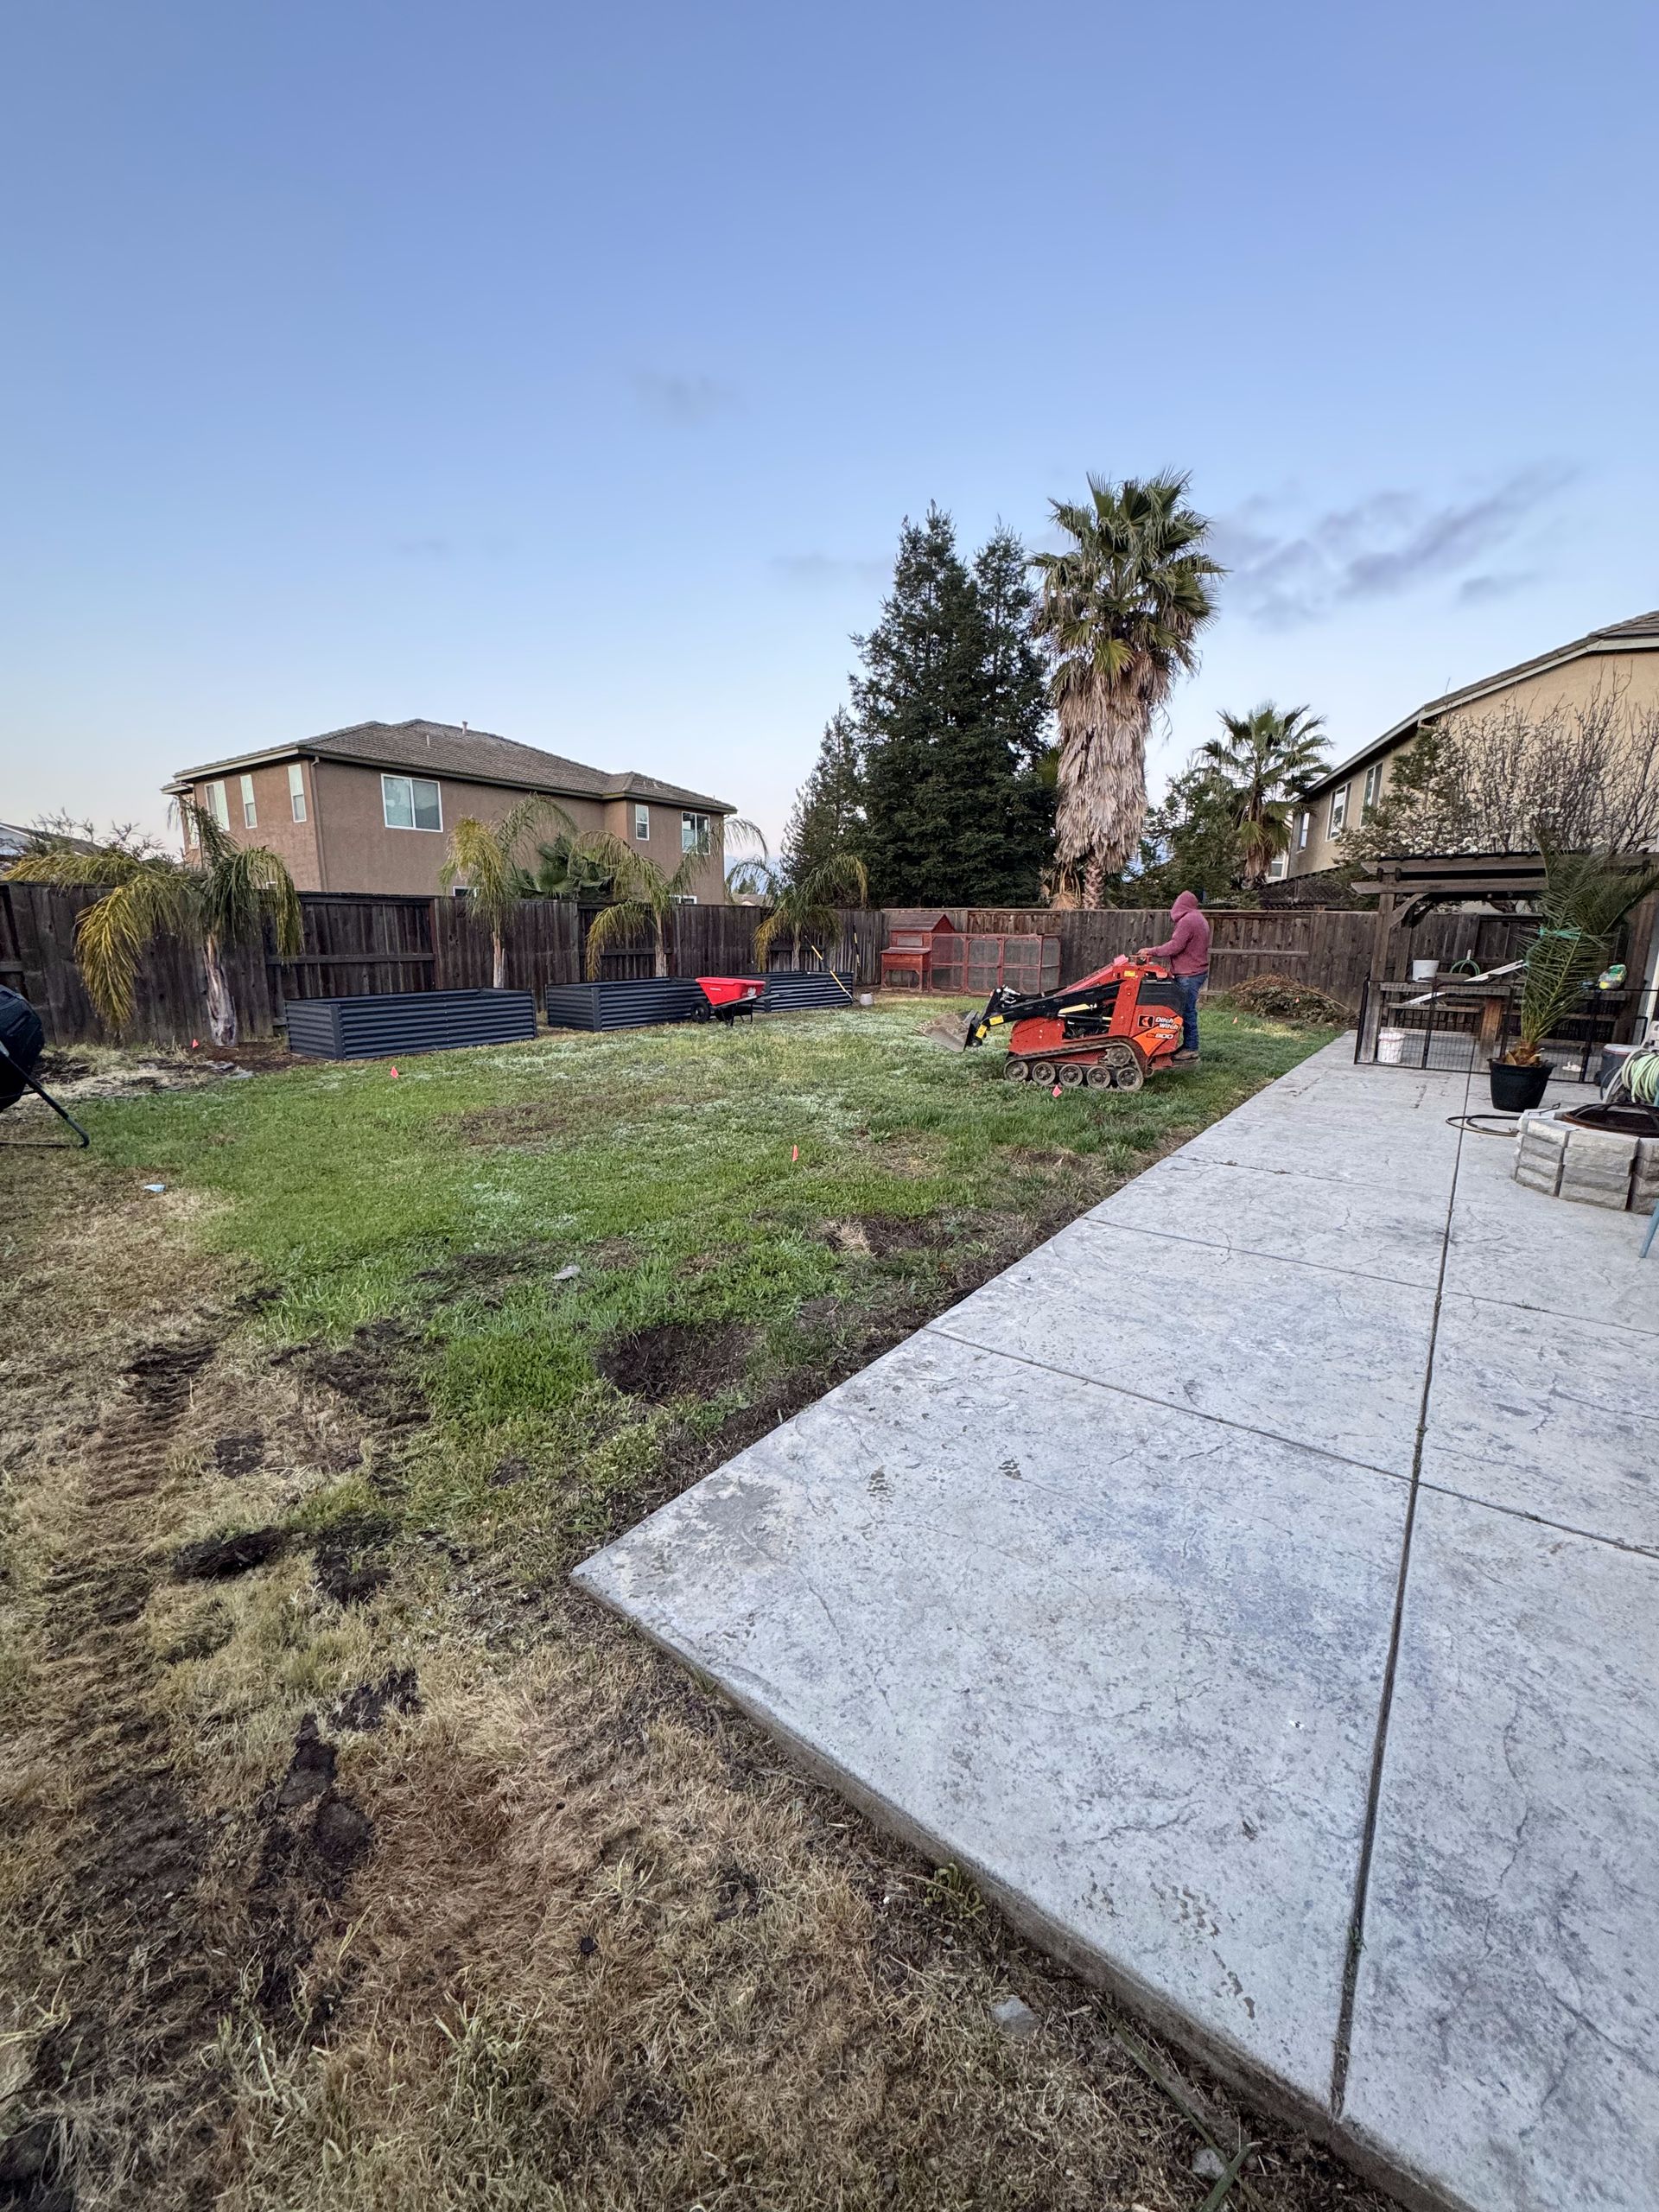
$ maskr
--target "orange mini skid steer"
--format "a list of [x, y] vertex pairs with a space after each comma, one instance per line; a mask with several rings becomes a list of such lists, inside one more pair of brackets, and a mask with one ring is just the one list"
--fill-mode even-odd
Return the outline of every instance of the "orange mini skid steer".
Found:
[[1183, 1025], [1179, 991], [1168, 969], [1155, 961], [1136, 962], [1122, 957], [1062, 991], [1027, 995], [998, 988], [980, 1014], [966, 1018], [957, 1050], [977, 1046], [998, 1028], [1006, 1032], [1007, 1055], [1003, 1074], [1011, 1081], [1138, 1090], [1148, 1075], [1166, 1066], [1182, 1043]]

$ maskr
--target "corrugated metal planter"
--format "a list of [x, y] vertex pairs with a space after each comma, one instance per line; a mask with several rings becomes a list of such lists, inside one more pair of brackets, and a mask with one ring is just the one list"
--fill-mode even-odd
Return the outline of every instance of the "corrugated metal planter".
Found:
[[385, 1056], [527, 1040], [537, 1034], [534, 995], [521, 990], [459, 989], [289, 1001], [285, 1016], [289, 1049], [297, 1053], [336, 1059]]
[[775, 971], [763, 978], [766, 987], [758, 1005], [759, 1010], [766, 1011], [844, 1006], [855, 1002], [853, 971], [835, 972]]
[[704, 1018], [709, 1012], [709, 1001], [697, 982], [692, 978], [621, 978], [549, 987], [546, 993], [547, 1020], [551, 1027], [599, 1031], [614, 1030]]

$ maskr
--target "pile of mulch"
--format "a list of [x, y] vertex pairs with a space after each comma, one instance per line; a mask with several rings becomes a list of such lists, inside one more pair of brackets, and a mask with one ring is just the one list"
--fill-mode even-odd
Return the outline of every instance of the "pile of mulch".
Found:
[[1319, 1027], [1350, 1026], [1354, 1019], [1353, 1009], [1320, 990], [1300, 983], [1285, 976], [1269, 971], [1255, 976], [1236, 986], [1229, 995], [1230, 1004], [1239, 1011], [1281, 1021], [1297, 1027]]

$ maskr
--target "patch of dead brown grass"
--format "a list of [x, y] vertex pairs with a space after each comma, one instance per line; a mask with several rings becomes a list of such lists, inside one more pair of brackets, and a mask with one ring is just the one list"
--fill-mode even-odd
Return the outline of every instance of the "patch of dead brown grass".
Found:
[[[4, 1546], [4, 1853], [0, 1853], [0, 2137], [35, 2121], [60, 2125], [79, 2212], [217, 2205], [232, 2212], [405, 2212], [461, 2203], [524, 2212], [678, 2207], [985, 2207], [985, 2212], [1194, 2212], [1196, 2132], [1115, 2041], [1117, 2015], [781, 1758], [741, 1716], [562, 1584], [514, 1596], [510, 1558], [472, 1553], [436, 1529], [408, 1532], [386, 1551], [386, 1580], [356, 1605], [330, 1599], [303, 1543], [212, 1586], [175, 1580], [168, 1566], [181, 1543], [343, 1496], [395, 1510], [404, 1399], [384, 1422], [373, 1391], [341, 1393], [303, 1357], [271, 1363], [224, 1279], [192, 1252], [186, 1223], [60, 1168], [21, 1203], [42, 1232], [16, 1252], [21, 1295], [61, 1318], [9, 1370], [0, 1406]], [[1255, 2204], [1280, 2212], [1377, 2204], [1321, 2153], [1254, 2120]], [[990, 2006], [1017, 1990], [1043, 2022], [1028, 2043], [999, 2035]], [[684, 1480], [733, 1440], [688, 1437], [668, 1478]], [[1225, 2141], [1245, 2119], [1208, 2086], [1193, 2091]], [[504, 1640], [494, 1614], [529, 1596], [521, 1633]]]

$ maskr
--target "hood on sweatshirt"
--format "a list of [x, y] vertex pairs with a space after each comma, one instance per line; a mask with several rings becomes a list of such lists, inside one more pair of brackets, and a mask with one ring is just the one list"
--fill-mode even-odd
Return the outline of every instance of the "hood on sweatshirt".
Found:
[[1170, 911], [1172, 918], [1178, 919], [1186, 913], [1199, 911], [1201, 903], [1195, 893], [1189, 890], [1178, 893]]

